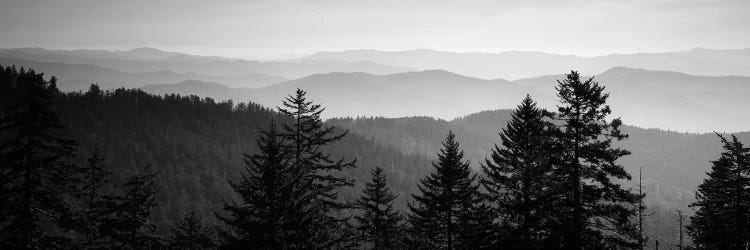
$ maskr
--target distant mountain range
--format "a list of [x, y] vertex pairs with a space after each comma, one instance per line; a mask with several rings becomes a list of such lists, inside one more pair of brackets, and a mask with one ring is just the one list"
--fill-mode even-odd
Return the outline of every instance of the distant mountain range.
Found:
[[[660, 128], [681, 131], [704, 132], [716, 131], [721, 132], [746, 131], [750, 130], [750, 116], [744, 115], [744, 110], [750, 109], [750, 77], [726, 76], [717, 77], [711, 76], [698, 76], [666, 71], [653, 71], [620, 67], [616, 67], [595, 76], [595, 80], [606, 87], [606, 92], [611, 93], [608, 103], [612, 108], [615, 116], [621, 116], [626, 123], [651, 128]], [[563, 79], [562, 74], [518, 80], [513, 83], [542, 92], [544, 97], [555, 96], [556, 79]], [[547, 99], [537, 98], [543, 106], [554, 110], [558, 98]]]
[[[739, 113], [750, 108], [750, 49], [720, 50], [699, 48], [684, 52], [648, 53], [594, 57], [565, 56], [538, 52], [462, 53], [421, 50], [390, 52], [371, 50], [358, 50], [338, 52], [321, 52], [298, 60], [280, 61], [253, 61], [219, 57], [197, 56], [148, 48], [141, 48], [125, 51], [83, 50], [50, 50], [38, 48], [16, 49], [0, 49], [0, 65], [18, 65], [57, 76], [59, 88], [65, 91], [84, 90], [92, 83], [98, 83], [105, 89], [124, 87], [130, 88], [139, 87], [154, 93], [170, 93], [191, 94], [238, 101], [252, 101], [271, 106], [296, 88], [305, 88], [314, 98], [330, 104], [328, 116], [376, 116], [395, 117], [421, 115], [449, 119], [479, 111], [514, 107], [526, 94], [530, 94], [544, 106], [553, 110], [557, 104], [554, 88], [556, 80], [571, 69], [579, 69], [582, 74], [595, 75], [612, 95], [610, 101], [616, 116], [622, 116], [626, 123], [644, 127], [653, 127], [682, 131], [704, 132], [713, 131], [747, 131], [750, 117]], [[532, 77], [509, 81], [495, 76], [514, 78], [528, 76]], [[412, 69], [432, 69], [418, 72]]]
[[[396, 117], [422, 115], [446, 119], [451, 119], [474, 112], [515, 107], [525, 95], [529, 94], [543, 106], [554, 111], [557, 103], [555, 88], [557, 79], [562, 79], [562, 75], [548, 76], [511, 81], [501, 80], [486, 80], [464, 76], [440, 70], [400, 73], [382, 76], [359, 73], [336, 73], [320, 74], [256, 89], [232, 88], [213, 83], [187, 82], [172, 84], [149, 85], [142, 87], [145, 91], [161, 94], [166, 93], [191, 94], [238, 101], [252, 100], [264, 105], [273, 106], [281, 98], [299, 88], [307, 90], [313, 98], [327, 104], [329, 117], [360, 116], [373, 116]], [[610, 101], [615, 116], [621, 116], [626, 123], [638, 126], [669, 129], [679, 131], [707, 132], [714, 131], [748, 131], [750, 122], [750, 116], [742, 115], [743, 110], [750, 110], [750, 77], [720, 77], [696, 76], [673, 72], [653, 71], [617, 67], [597, 75], [595, 79], [605, 86], [611, 94]]]
[[351, 50], [336, 52], [321, 52], [302, 58], [308, 60], [367, 61], [388, 65], [415, 68], [419, 70], [441, 69], [464, 75], [489, 79], [499, 78], [510, 79], [517, 79], [547, 75], [576, 70], [589, 74], [601, 72], [613, 67], [620, 66], [653, 70], [673, 71], [697, 75], [720, 76], [732, 75], [745, 76], [750, 76], [750, 49], [713, 49], [697, 48], [690, 51], [654, 53], [619, 54], [591, 57], [584, 57], [568, 55], [562, 55], [530, 51], [513, 51], [496, 53], [474, 52], [461, 53], [421, 49], [417, 50], [397, 51], [363, 50]]
[[[311, 98], [327, 104], [327, 117], [358, 116], [378, 116], [395, 117], [421, 115], [445, 118], [456, 117], [482, 110], [513, 107], [529, 92], [537, 96], [543, 93], [505, 80], [486, 80], [463, 76], [440, 70], [402, 73], [381, 76], [362, 73], [338, 73], [318, 74], [257, 89], [228, 88], [212, 83], [199, 84], [194, 82], [187, 83], [148, 85], [141, 88], [145, 91], [158, 94], [175, 93], [186, 95], [210, 96], [219, 99], [232, 99], [236, 101], [252, 100], [264, 105], [272, 106], [298, 88], [307, 90]], [[203, 93], [213, 93], [213, 95], [207, 95]]]
[[374, 74], [387, 74], [410, 71], [410, 68], [388, 66], [364, 61], [347, 62], [326, 60], [284, 61], [254, 61], [220, 57], [198, 56], [174, 52], [168, 52], [150, 48], [140, 48], [127, 51], [81, 50], [49, 50], [41, 48], [21, 48], [19, 49], [0, 49], [0, 58], [52, 63], [92, 65], [129, 73], [144, 73], [158, 71], [170, 71], [176, 73], [192, 73], [209, 77], [226, 77], [230, 78], [252, 75], [260, 79], [255, 82], [221, 82], [227, 85], [249, 87], [258, 87], [277, 82], [281, 79], [294, 79], [318, 73], [339, 72], [364, 72]]
[[262, 74], [251, 74], [232, 76], [216, 76], [204, 75], [190, 72], [184, 73], [178, 73], [171, 71], [165, 70], [138, 72], [124, 72], [96, 65], [86, 64], [76, 64], [34, 61], [30, 60], [3, 58], [0, 57], [0, 65], [5, 66], [14, 65], [18, 67], [23, 67], [33, 69], [38, 72], [43, 72], [47, 76], [55, 76], [58, 80], [58, 87], [64, 91], [72, 91], [85, 90], [93, 83], [97, 83], [106, 89], [123, 87], [130, 88], [136, 88], [144, 85], [168, 82], [177, 82], [189, 80], [195, 80], [215, 82], [221, 82], [231, 86], [240, 87], [253, 87], [264, 86], [275, 83], [284, 81], [284, 78], [271, 76]]

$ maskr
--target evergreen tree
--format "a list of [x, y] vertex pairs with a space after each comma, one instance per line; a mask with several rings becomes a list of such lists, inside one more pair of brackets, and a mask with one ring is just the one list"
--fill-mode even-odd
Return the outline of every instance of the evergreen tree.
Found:
[[192, 250], [207, 249], [213, 249], [216, 247], [216, 243], [213, 237], [214, 232], [213, 229], [203, 224], [201, 218], [195, 215], [195, 211], [192, 211], [184, 217], [182, 221], [172, 228], [172, 235], [169, 239], [171, 248], [176, 249]]
[[311, 207], [308, 203], [313, 197], [297, 189], [299, 185], [295, 180], [299, 176], [298, 171], [291, 166], [291, 156], [283, 136], [273, 121], [267, 130], [263, 130], [257, 142], [260, 152], [251, 156], [245, 155], [246, 170], [242, 175], [239, 183], [232, 183], [232, 186], [243, 202], [225, 203], [224, 210], [230, 214], [226, 216], [218, 216], [228, 227], [228, 232], [222, 232], [226, 248], [232, 248], [243, 249], [247, 248], [264, 249], [304, 249], [313, 247], [311, 227], [314, 221], [314, 214], [309, 211]]
[[724, 150], [718, 160], [712, 162], [713, 166], [707, 177], [700, 186], [696, 194], [696, 200], [691, 206], [697, 209], [695, 215], [691, 217], [688, 231], [698, 249], [746, 249], [750, 244], [750, 148], [746, 148], [733, 134], [731, 142], [717, 133], [722, 140]]
[[616, 162], [619, 158], [631, 154], [626, 150], [614, 147], [611, 142], [627, 138], [618, 128], [622, 123], [619, 118], [608, 122], [607, 117], [612, 111], [606, 103], [609, 96], [600, 85], [591, 78], [582, 81], [578, 72], [573, 71], [563, 80], [558, 82], [557, 91], [562, 105], [558, 107], [558, 119], [561, 125], [555, 148], [564, 156], [556, 169], [555, 178], [563, 181], [556, 188], [561, 198], [560, 209], [556, 209], [563, 226], [559, 229], [565, 238], [565, 247], [569, 249], [636, 248], [639, 241], [636, 228], [631, 219], [637, 209], [634, 208], [640, 197], [629, 189], [623, 188], [619, 182], [623, 180], [630, 180], [631, 176]]
[[356, 205], [362, 211], [361, 215], [355, 216], [356, 221], [359, 223], [358, 228], [362, 233], [364, 240], [372, 246], [372, 249], [378, 250], [387, 249], [399, 249], [403, 248], [400, 241], [402, 237], [401, 222], [403, 218], [399, 211], [395, 210], [392, 203], [397, 197], [388, 188], [386, 182], [386, 176], [383, 172], [382, 168], [378, 167], [371, 171], [372, 178], [371, 182], [365, 183], [365, 188], [362, 197], [357, 200]]
[[279, 112], [293, 119], [290, 123], [285, 123], [283, 127], [283, 135], [288, 142], [291, 153], [291, 165], [295, 172], [294, 196], [300, 198], [295, 201], [302, 202], [301, 207], [312, 208], [304, 216], [311, 216], [313, 224], [311, 227], [306, 228], [314, 238], [308, 242], [318, 245], [314, 248], [329, 248], [349, 244], [351, 240], [348, 230], [352, 228], [348, 217], [342, 216], [343, 211], [351, 207], [351, 205], [338, 199], [338, 192], [341, 188], [353, 185], [353, 180], [341, 175], [341, 171], [350, 168], [356, 167], [356, 161], [346, 161], [342, 158], [334, 159], [331, 154], [323, 151], [323, 147], [334, 143], [346, 136], [347, 132], [336, 132], [334, 127], [324, 125], [320, 117], [324, 109], [318, 104], [308, 101], [304, 90], [297, 89], [296, 93], [287, 97], [283, 102], [283, 108], [279, 107]]
[[479, 191], [479, 186], [476, 175], [472, 174], [468, 161], [463, 160], [464, 155], [453, 133], [449, 132], [438, 155], [438, 163], [432, 163], [435, 170], [422, 180], [419, 185], [420, 195], [412, 195], [416, 203], [408, 205], [412, 213], [410, 220], [417, 236], [422, 238], [429, 245], [421, 246], [430, 249], [480, 249], [488, 246], [491, 218], [487, 219], [488, 210]]
[[104, 161], [104, 157], [96, 148], [91, 156], [86, 161], [86, 163], [79, 167], [77, 180], [76, 195], [76, 212], [70, 223], [76, 225], [74, 228], [79, 234], [77, 245], [81, 248], [89, 249], [94, 248], [101, 248], [107, 246], [107, 242], [102, 239], [101, 229], [107, 218], [111, 213], [107, 206], [114, 197], [111, 193], [114, 184], [111, 178], [111, 173], [105, 168]]
[[53, 76], [49, 81], [44, 80], [43, 74], [28, 70], [0, 66], [0, 247], [12, 249], [47, 248], [64, 247], [68, 239], [61, 234], [70, 227], [60, 220], [70, 216], [71, 211], [65, 200], [70, 194], [73, 184], [72, 178], [75, 172], [72, 160], [74, 141], [62, 138], [58, 133], [63, 127], [57, 115], [54, 99], [59, 94], [55, 84], [56, 80]]
[[150, 170], [150, 167], [147, 167], [131, 177], [123, 184], [123, 193], [108, 200], [106, 207], [107, 211], [103, 213], [108, 215], [101, 228], [101, 234], [106, 237], [110, 244], [110, 248], [125, 249], [144, 249], [155, 248], [161, 246], [163, 240], [158, 234], [156, 225], [151, 220], [151, 211], [159, 205], [156, 199], [156, 195], [161, 189], [154, 179], [160, 172]]
[[492, 152], [491, 159], [486, 159], [482, 169], [486, 177], [481, 181], [488, 194], [489, 200], [494, 204], [493, 213], [498, 216], [496, 230], [504, 233], [502, 243], [502, 249], [540, 249], [545, 247], [544, 243], [555, 244], [548, 228], [552, 226], [549, 216], [553, 197], [548, 187], [554, 185], [551, 177], [554, 152], [551, 149], [551, 114], [545, 110], [537, 108], [536, 104], [528, 95], [512, 114], [512, 118], [500, 135], [503, 148], [496, 145]]

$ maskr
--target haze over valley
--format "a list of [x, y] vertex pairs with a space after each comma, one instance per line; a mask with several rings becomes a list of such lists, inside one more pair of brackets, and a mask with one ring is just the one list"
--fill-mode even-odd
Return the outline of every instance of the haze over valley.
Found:
[[0, 2], [0, 170], [0, 249], [566, 249], [746, 249], [750, 240], [750, 85], [750, 0], [629, 0], [500, 1], [392, 0], [125, 1], [43, 0]]

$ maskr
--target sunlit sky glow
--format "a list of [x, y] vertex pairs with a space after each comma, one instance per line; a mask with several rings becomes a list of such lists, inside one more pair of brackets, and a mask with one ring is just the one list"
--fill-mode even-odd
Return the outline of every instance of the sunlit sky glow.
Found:
[[696, 47], [719, 48], [750, 48], [750, 0], [579, 0], [557, 1], [526, 0], [512, 1], [440, 1], [370, 0], [184, 1], [151, 0], [147, 1], [73, 0], [68, 1], [2, 0], [0, 8], [0, 48], [39, 47], [58, 49], [96, 49], [123, 50], [146, 46], [201, 55], [213, 55], [251, 59], [275, 59], [292, 58], [320, 51], [334, 51], [352, 49], [406, 50], [422, 48], [452, 51], [475, 51], [496, 52], [512, 50], [530, 50], [587, 56], [615, 53], [652, 52], [686, 50]]

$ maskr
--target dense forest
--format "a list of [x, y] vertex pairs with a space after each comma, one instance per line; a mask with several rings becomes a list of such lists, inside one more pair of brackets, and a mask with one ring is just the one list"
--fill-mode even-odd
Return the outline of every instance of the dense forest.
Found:
[[[163, 190], [158, 194], [162, 205], [156, 209], [154, 219], [161, 229], [166, 229], [178, 221], [186, 213], [193, 211], [200, 216], [213, 219], [213, 211], [220, 208], [223, 200], [232, 198], [233, 192], [227, 180], [237, 181], [243, 166], [243, 155], [257, 152], [258, 146], [255, 140], [259, 135], [259, 129], [267, 125], [271, 120], [286, 121], [285, 117], [271, 110], [252, 103], [241, 103], [236, 105], [231, 102], [216, 103], [209, 98], [201, 99], [195, 96], [182, 97], [173, 95], [157, 96], [134, 90], [119, 89], [112, 91], [101, 91], [94, 85], [87, 93], [62, 93], [58, 99], [62, 123], [66, 125], [65, 135], [80, 141], [80, 155], [85, 156], [96, 150], [105, 155], [105, 165], [118, 169], [116, 173], [120, 178], [139, 171], [143, 166], [152, 165], [161, 171], [158, 177]], [[352, 199], [358, 196], [358, 189], [367, 177], [368, 171], [377, 166], [385, 168], [390, 175], [393, 188], [405, 198], [416, 190], [415, 182], [427, 169], [429, 163], [424, 157], [403, 155], [392, 149], [367, 140], [357, 135], [348, 135], [339, 142], [327, 148], [334, 154], [359, 161], [358, 168], [345, 170], [345, 174], [357, 179], [356, 186], [342, 191], [345, 198]], [[406, 207], [402, 198], [395, 203], [400, 207]]]
[[[0, 66], [0, 204], [0, 247], [11, 249], [61, 248], [66, 249], [213, 249], [640, 249], [651, 242], [643, 229], [645, 192], [624, 183], [641, 183], [628, 172], [619, 158], [639, 157], [623, 146], [629, 139], [620, 119], [612, 119], [604, 86], [573, 71], [558, 82], [559, 109], [544, 110], [528, 95], [514, 110], [506, 114], [506, 124], [485, 124], [475, 116], [452, 121], [470, 130], [474, 126], [494, 126], [497, 142], [487, 146], [483, 137], [446, 127], [414, 127], [413, 134], [439, 141], [437, 149], [418, 141], [399, 145], [396, 139], [372, 139], [365, 133], [350, 133], [343, 124], [358, 120], [321, 120], [325, 107], [307, 98], [305, 90], [296, 90], [272, 110], [253, 103], [217, 102], [208, 98], [173, 95], [157, 96], [129, 89], [103, 90], [93, 84], [87, 92], [62, 93], [56, 88], [54, 77], [49, 80], [33, 71]], [[745, 249], [750, 242], [750, 176], [750, 151], [734, 136], [717, 135], [723, 146], [705, 181], [697, 189], [693, 216], [683, 221], [696, 249]], [[401, 153], [404, 147], [417, 148], [413, 155]]]

